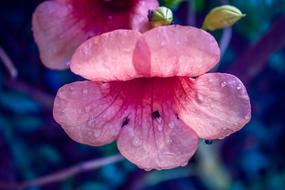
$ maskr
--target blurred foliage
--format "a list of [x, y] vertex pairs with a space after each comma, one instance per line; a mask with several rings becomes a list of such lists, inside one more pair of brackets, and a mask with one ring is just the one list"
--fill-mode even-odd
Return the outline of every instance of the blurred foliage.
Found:
[[[233, 190], [258, 189], [283, 190], [285, 186], [285, 154], [284, 150], [285, 142], [285, 120], [284, 116], [285, 110], [285, 48], [276, 51], [272, 54], [258, 74], [251, 79], [251, 84], [247, 86], [252, 103], [252, 120], [244, 129], [222, 141], [216, 141], [210, 145], [201, 145], [198, 152], [186, 167], [171, 170], [146, 172], [139, 169], [128, 161], [110, 165], [97, 170], [82, 173], [65, 181], [33, 189], [60, 189], [64, 190], [75, 189], [83, 190], [132, 189], [144, 189], [148, 190], [161, 189], [190, 190], [194, 189], [219, 190], [226, 184], [226, 189]], [[32, 0], [28, 1], [16, 0], [5, 0], [0, 2], [0, 44], [12, 59], [19, 72], [19, 77], [12, 84], [6, 69], [0, 60], [0, 181], [21, 181], [35, 178], [87, 160], [105, 157], [118, 153], [115, 143], [97, 148], [79, 144], [69, 139], [62, 129], [55, 123], [52, 117], [51, 102], [50, 107], [43, 103], [44, 97], [35, 96], [30, 90], [25, 90], [23, 84], [41, 92], [52, 99], [61, 85], [80, 79], [69, 71], [52, 71], [44, 68], [40, 61], [37, 48], [32, 37], [31, 28], [31, 17], [35, 8], [43, 0]], [[285, 0], [230, 0], [229, 4], [236, 6], [243, 12], [247, 14], [247, 17], [234, 26], [231, 43], [222, 59], [218, 72], [227, 72], [229, 67], [265, 34], [269, 31], [274, 23], [285, 14]], [[175, 14], [175, 23], [186, 25], [189, 12], [189, 0], [162, 0], [161, 3], [173, 9]], [[194, 6], [196, 26], [201, 26], [206, 14], [214, 7], [221, 5], [221, 1], [196, 0]], [[222, 30], [213, 34], [219, 39], [221, 38]]]

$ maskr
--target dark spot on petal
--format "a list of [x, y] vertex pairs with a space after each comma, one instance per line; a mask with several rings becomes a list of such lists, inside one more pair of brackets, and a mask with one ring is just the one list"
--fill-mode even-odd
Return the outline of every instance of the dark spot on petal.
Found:
[[152, 113], [151, 115], [153, 119], [156, 119], [161, 117], [161, 116], [158, 110], [157, 110], [153, 112]]
[[127, 117], [125, 117], [122, 123], [122, 126], [120, 127], [125, 127], [123, 126], [128, 125], [129, 121], [129, 118]]
[[205, 140], [207, 139], [204, 140], [205, 144], [209, 145], [213, 143], [213, 140]]
[[153, 10], [148, 10], [148, 14], [147, 15], [149, 23], [152, 19], [153, 15]]
[[175, 113], [176, 118], [179, 120], [180, 120], [180, 119], [177, 113]]

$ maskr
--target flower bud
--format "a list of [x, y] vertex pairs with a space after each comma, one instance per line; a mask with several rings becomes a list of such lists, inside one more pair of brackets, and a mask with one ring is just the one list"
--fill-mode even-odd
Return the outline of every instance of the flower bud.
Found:
[[243, 17], [246, 15], [244, 14], [242, 14], [240, 10], [233, 6], [228, 5], [224, 5], [215, 8], [210, 11], [206, 17], [203, 24], [203, 29], [213, 31], [219, 29], [221, 29], [232, 26], [234, 24]]
[[163, 7], [158, 7], [157, 9], [153, 10], [149, 10], [148, 16], [149, 20], [153, 27], [161, 26], [166, 25], [170, 25], [172, 22], [173, 18], [173, 14], [171, 10], [169, 8], [165, 7], [161, 6]]

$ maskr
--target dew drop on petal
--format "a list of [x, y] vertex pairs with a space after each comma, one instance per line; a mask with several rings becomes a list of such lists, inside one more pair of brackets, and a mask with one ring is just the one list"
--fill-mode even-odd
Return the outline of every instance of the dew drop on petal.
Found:
[[136, 136], [133, 140], [133, 142], [132, 142], [134, 146], [139, 146], [140, 144], [140, 142], [138, 138]]
[[110, 84], [108, 83], [102, 83], [101, 86], [103, 89], [108, 89], [110, 86]]
[[168, 124], [169, 128], [174, 128], [175, 126], [176, 125], [172, 122], [171, 122]]
[[206, 139], [204, 140], [205, 144], [210, 145], [213, 143], [213, 140], [208, 140]]
[[157, 127], [158, 129], [158, 131], [162, 131], [163, 130], [163, 126], [159, 124]]
[[236, 87], [237, 90], [241, 90], [241, 88], [242, 88], [240, 84]]
[[165, 42], [161, 41], [163, 42], [160, 42], [160, 46], [163, 47], [165, 46]]
[[224, 88], [227, 84], [228, 83], [224, 81], [221, 83], [221, 87]]

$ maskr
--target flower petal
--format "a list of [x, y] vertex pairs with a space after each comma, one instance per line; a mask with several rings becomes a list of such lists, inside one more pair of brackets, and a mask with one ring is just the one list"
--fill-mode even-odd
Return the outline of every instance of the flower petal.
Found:
[[132, 28], [139, 31], [146, 30], [148, 26], [147, 17], [147, 10], [153, 8], [158, 4], [156, 0], [148, 0], [150, 1], [140, 0], [111, 1], [77, 0], [56, 0], [54, 1], [48, 1], [44, 2], [38, 6], [33, 16], [33, 34], [39, 48], [42, 61], [46, 66], [52, 69], [60, 69], [69, 68], [68, 64], [73, 53], [78, 46], [89, 38], [106, 32], [118, 29], [128, 29]]
[[[122, 128], [118, 138], [117, 144], [120, 151], [126, 158], [141, 168], [148, 170], [153, 169], [168, 169], [186, 165], [197, 149], [198, 142], [198, 138], [194, 131], [178, 118], [173, 108], [173, 99], [171, 95], [173, 92], [168, 88], [175, 84], [176, 79], [136, 79], [129, 82], [134, 84], [128, 87], [130, 95], [130, 96], [129, 101], [133, 102], [127, 111], [128, 113], [128, 121], [124, 127]], [[142, 81], [140, 82], [134, 82], [132, 81]], [[133, 95], [134, 99], [130, 99]]]
[[198, 77], [195, 81], [191, 81], [191, 79], [185, 79], [181, 80], [181, 86], [183, 91], [177, 92], [177, 105], [179, 109], [178, 113], [180, 118], [196, 132], [200, 138], [209, 139], [221, 139], [241, 129], [245, 124], [249, 122], [251, 115], [250, 101], [246, 89], [240, 80], [234, 76], [229, 74], [215, 73], [210, 73]]
[[74, 51], [79, 45], [81, 43], [87, 39], [87, 34], [82, 31], [82, 29], [84, 26], [84, 22], [79, 21], [74, 18], [72, 14], [72, 9], [64, 3], [56, 1], [46, 1], [39, 5], [34, 13], [33, 18], [33, 34], [36, 42], [39, 48], [40, 54], [41, 59], [45, 66], [52, 69], [61, 69], [68, 68], [68, 64], [70, 60], [70, 58]]
[[117, 136], [121, 127], [120, 118], [124, 117], [119, 113], [122, 108], [122, 100], [116, 96], [120, 93], [121, 84], [98, 83], [94, 82], [84, 81], [82, 82], [75, 82], [64, 86], [60, 88], [55, 99], [53, 112], [55, 120], [59, 123], [70, 137], [74, 140], [80, 143], [98, 146], [112, 142]]
[[218, 46], [214, 38], [209, 34], [202, 30], [193, 27], [173, 26], [163, 26], [151, 30], [143, 34], [135, 31], [127, 30], [118, 30], [94, 37], [81, 45], [76, 51], [71, 62], [71, 69], [74, 73], [78, 74], [87, 79], [101, 81], [124, 80], [124, 81], [142, 77], [161, 77], [184, 76], [196, 76], [203, 74], [214, 66], [218, 62], [220, 53]]
[[170, 26], [157, 27], [144, 33], [144, 38], [149, 48], [149, 52], [151, 52], [151, 56], [150, 61], [151, 65], [150, 76], [162, 77], [181, 76], [186, 76], [193, 77], [198, 76], [205, 73], [215, 66], [218, 62], [220, 58], [220, 50], [216, 41], [213, 36], [206, 32], [200, 29], [194, 27], [186, 26], [172, 25]]
[[133, 52], [136, 46], [137, 40], [141, 37], [141, 33], [135, 31], [129, 30], [117, 30], [112, 32], [102, 34], [102, 35], [93, 37], [81, 45], [76, 51], [72, 58], [71, 63], [71, 69], [74, 73], [78, 74], [87, 79], [97, 81], [125, 80], [132, 78], [139, 77], [133, 65]]

